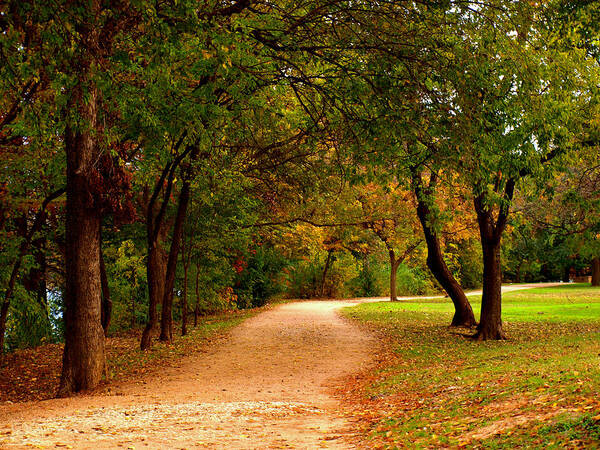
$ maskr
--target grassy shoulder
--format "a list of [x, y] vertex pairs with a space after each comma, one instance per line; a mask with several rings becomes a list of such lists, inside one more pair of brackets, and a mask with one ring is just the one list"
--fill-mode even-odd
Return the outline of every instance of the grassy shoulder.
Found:
[[[151, 349], [143, 352], [139, 350], [141, 329], [107, 338], [105, 344], [107, 363], [106, 379], [97, 390], [99, 393], [109, 389], [112, 382], [133, 378], [143, 373], [175, 363], [182, 357], [201, 350], [203, 346], [218, 338], [262, 309], [258, 309], [225, 312], [200, 318], [197, 327], [189, 326], [187, 336], [181, 336], [178, 332], [174, 338], [174, 343], [169, 345], [156, 341]], [[18, 402], [51, 399], [57, 391], [60, 377], [63, 344], [47, 344], [35, 348], [19, 350], [7, 355], [0, 369], [0, 402]]]
[[[448, 328], [453, 308], [447, 299], [390, 303], [371, 303], [345, 309], [342, 314], [368, 325], [385, 338], [390, 350], [377, 369], [364, 374], [352, 399], [357, 410], [369, 412], [363, 431], [373, 447], [460, 447], [505, 448], [525, 447], [536, 448], [557, 448], [600, 445], [600, 293], [600, 289], [582, 285], [567, 285], [558, 287], [515, 291], [504, 295], [503, 315], [509, 340], [498, 342], [474, 342], [465, 337], [468, 332]], [[474, 309], [479, 310], [480, 298], [470, 297]]]

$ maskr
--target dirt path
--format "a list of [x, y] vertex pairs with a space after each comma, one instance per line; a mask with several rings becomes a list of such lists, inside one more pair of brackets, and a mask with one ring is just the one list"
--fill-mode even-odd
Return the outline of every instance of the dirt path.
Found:
[[[365, 331], [338, 316], [335, 310], [360, 302], [386, 300], [381, 298], [341, 301], [306, 301], [280, 305], [248, 320], [234, 330], [226, 340], [206, 347], [204, 352], [182, 359], [176, 367], [162, 368], [127, 384], [113, 385], [97, 395], [0, 406], [0, 448], [51, 448], [55, 447], [102, 448], [352, 448], [347, 438], [351, 433], [351, 426], [338, 411], [339, 405], [329, 393], [336, 381], [368, 364], [377, 344]], [[504, 291], [552, 285], [546, 284], [507, 286]]]
[[[528, 283], [509, 285], [502, 285], [502, 293], [504, 293], [521, 290], [537, 288], [559, 286], [566, 283], [554, 282], [543, 282], [541, 283]], [[443, 295], [434, 295], [432, 296], [414, 296], [398, 297], [398, 301], [412, 301], [422, 299], [437, 299], [448, 298]], [[385, 301], [389, 299], [389, 297], [375, 297], [373, 298], [369, 298], [361, 299], [364, 301]], [[473, 290], [471, 291], [466, 291], [467, 298], [470, 296], [481, 295], [483, 290]]]
[[106, 394], [0, 407], [0, 448], [43, 447], [103, 448], [350, 448], [346, 437], [351, 431], [349, 424], [336, 409], [339, 405], [328, 393], [335, 380], [356, 371], [369, 362], [375, 342], [372, 338], [356, 326], [338, 316], [336, 310], [359, 301], [307, 301], [281, 305], [248, 320], [234, 330], [225, 341], [207, 348], [205, 353], [183, 359], [177, 367], [164, 369], [128, 384], [113, 387]]

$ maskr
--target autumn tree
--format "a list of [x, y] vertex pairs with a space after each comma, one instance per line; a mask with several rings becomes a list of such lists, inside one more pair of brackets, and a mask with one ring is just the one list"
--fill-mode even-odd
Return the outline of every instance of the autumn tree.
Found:
[[546, 45], [548, 34], [540, 19], [540, 10], [533, 8], [515, 8], [504, 4], [498, 9], [491, 5], [477, 12], [461, 11], [455, 16], [461, 28], [460, 40], [453, 48], [453, 63], [441, 66], [439, 76], [430, 77], [430, 94], [452, 118], [445, 125], [447, 150], [437, 156], [463, 175], [464, 181], [473, 191], [473, 203], [479, 226], [484, 266], [482, 311], [476, 339], [504, 339], [501, 318], [501, 284], [500, 241], [507, 224], [510, 207], [518, 182], [525, 176], [543, 176], [548, 165], [573, 146], [575, 133], [582, 126], [578, 119], [586, 108], [589, 100], [587, 81], [591, 68], [581, 52], [573, 51], [568, 57]]

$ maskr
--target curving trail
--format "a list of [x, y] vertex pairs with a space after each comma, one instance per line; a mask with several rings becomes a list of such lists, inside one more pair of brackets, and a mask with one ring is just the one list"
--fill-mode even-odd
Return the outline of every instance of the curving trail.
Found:
[[[385, 300], [385, 298], [338, 301], [304, 301], [279, 305], [248, 320], [233, 330], [227, 339], [206, 346], [201, 353], [182, 359], [176, 367], [160, 368], [127, 384], [111, 385], [103, 394], [0, 406], [0, 448], [37, 448], [69, 447], [86, 449], [111, 448], [306, 448], [353, 448], [349, 438], [352, 433], [351, 426], [339, 411], [339, 404], [329, 393], [337, 381], [369, 364], [378, 344], [367, 332], [337, 315], [336, 309], [361, 302]], [[503, 291], [555, 285], [559, 283], [504, 286]], [[399, 300], [415, 300], [419, 297], [404, 297]]]
[[108, 394], [61, 399], [0, 407], [0, 448], [62, 447], [93, 448], [352, 448], [347, 438], [352, 431], [350, 425], [337, 410], [339, 405], [329, 392], [337, 379], [359, 370], [370, 361], [376, 342], [365, 331], [338, 316], [336, 310], [360, 301], [308, 301], [283, 304], [249, 319], [233, 330], [226, 340], [207, 347], [206, 352], [182, 359], [177, 367], [160, 369], [131, 383], [111, 387]]

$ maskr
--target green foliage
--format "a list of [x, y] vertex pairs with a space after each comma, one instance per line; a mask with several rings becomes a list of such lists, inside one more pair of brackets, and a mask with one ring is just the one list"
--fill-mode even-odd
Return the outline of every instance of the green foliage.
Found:
[[456, 252], [457, 269], [457, 273], [454, 274], [456, 279], [459, 280], [463, 289], [476, 289], [482, 287], [483, 269], [481, 245], [476, 239], [462, 240]]
[[137, 327], [145, 321], [147, 308], [146, 275], [145, 256], [142, 250], [136, 246], [133, 240], [123, 240], [118, 248], [110, 247], [103, 253], [106, 261], [111, 299], [113, 307], [113, 318], [111, 322], [111, 330], [123, 330]]
[[44, 303], [44, 299], [35, 296], [23, 289], [20, 289], [16, 292], [14, 306], [8, 319], [5, 345], [9, 351], [19, 348], [24, 348], [33, 347], [48, 342], [54, 342], [58, 337], [56, 332], [52, 326], [49, 307]]
[[354, 258], [350, 255], [344, 252], [334, 254], [326, 275], [322, 293], [321, 287], [327, 254], [325, 251], [314, 255], [313, 259], [304, 260], [300, 260], [291, 265], [288, 271], [288, 287], [286, 293], [289, 298], [317, 298], [321, 297], [336, 298], [340, 298], [353, 296], [353, 291], [355, 284], [350, 280], [355, 280], [359, 275], [360, 271]]
[[287, 295], [291, 298], [305, 299], [318, 297], [320, 293], [320, 283], [322, 278], [323, 266], [319, 261], [312, 260], [304, 261], [296, 262], [293, 267], [289, 269]]
[[359, 264], [360, 268], [358, 275], [346, 283], [351, 297], [377, 297], [383, 295], [388, 289], [386, 283], [389, 279], [389, 269], [387, 273], [381, 263], [374, 258], [367, 255], [362, 258]]
[[[576, 169], [596, 164], [598, 125], [597, 6], [495, 1], [474, 5], [460, 2], [396, 4], [395, 2], [363, 2], [358, 9], [350, 1], [247, 5], [247, 2], [135, 1], [125, 7], [99, 2], [100, 14], [87, 7], [87, 2], [9, 0], [0, 5], [0, 292], [6, 287], [19, 250], [44, 196], [65, 184], [65, 128], [81, 131], [90, 125], [81, 121], [79, 107], [88, 103], [94, 90], [98, 93], [98, 126], [93, 130], [94, 144], [112, 164], [92, 182], [97, 198], [112, 206], [104, 212], [115, 229], [105, 230], [103, 245], [113, 303], [113, 331], [136, 327], [146, 318], [146, 208], [156, 185], [158, 202], [164, 201], [162, 246], [170, 248], [175, 200], [185, 180], [192, 192], [184, 235], [189, 280], [188, 299], [200, 312], [261, 305], [284, 290], [291, 298], [375, 296], [388, 293], [388, 250], [407, 263], [397, 270], [398, 295], [428, 294], [435, 290], [424, 264], [422, 238], [415, 212], [411, 180], [415, 170], [423, 171], [425, 179], [438, 174], [441, 186], [431, 204], [438, 233], [463, 228], [461, 209], [468, 196], [480, 196], [485, 210], [500, 211], [511, 204], [508, 183], [530, 175], [535, 185], [559, 176], [544, 167], [569, 162]], [[516, 230], [504, 241], [505, 275], [518, 280], [559, 279], [567, 266], [582, 265], [598, 253], [597, 189], [564, 192], [562, 203], [570, 205], [565, 217], [584, 210], [586, 231], [573, 238], [533, 230], [527, 217], [510, 225]], [[65, 212], [59, 201], [32, 239], [45, 238], [36, 248], [50, 263], [44, 268], [47, 291], [53, 293], [46, 306], [25, 290], [26, 274], [42, 265], [33, 257], [33, 248], [23, 257], [8, 323], [10, 348], [61, 336]], [[481, 250], [473, 238], [445, 242], [447, 262], [456, 278], [468, 289], [481, 285]], [[135, 223], [117, 227], [116, 211], [130, 207], [129, 219]], [[99, 30], [102, 42], [96, 48], [86, 42], [87, 29]], [[325, 225], [318, 231], [299, 226], [297, 221], [319, 222]], [[180, 263], [174, 292], [181, 298], [183, 288]], [[580, 145], [593, 147], [588, 159], [580, 158]], [[262, 222], [288, 224], [275, 231], [275, 227], [254, 227]], [[171, 182], [171, 191], [158, 183], [163, 172]], [[569, 186], [581, 170], [573, 169], [565, 184]], [[81, 85], [81, 106], [72, 94]], [[460, 197], [461, 208], [453, 208], [453, 197]], [[327, 254], [333, 261], [324, 274]]]
[[397, 294], [403, 296], [430, 295], [436, 292], [430, 275], [427, 269], [419, 267], [411, 267], [404, 264], [401, 264], [398, 269], [397, 276]]
[[558, 440], [569, 441], [575, 440], [585, 442], [600, 442], [600, 418], [599, 418], [588, 413], [577, 418], [565, 418], [550, 425], [541, 425], [539, 433], [547, 439], [558, 438]]
[[234, 290], [237, 296], [237, 304], [241, 307], [257, 307], [262, 306], [272, 297], [283, 292], [285, 288], [284, 280], [282, 280], [281, 273], [287, 267], [289, 263], [285, 257], [275, 249], [271, 248], [267, 248], [263, 245], [258, 247], [251, 255], [248, 260], [246, 267], [238, 274], [234, 282]]

